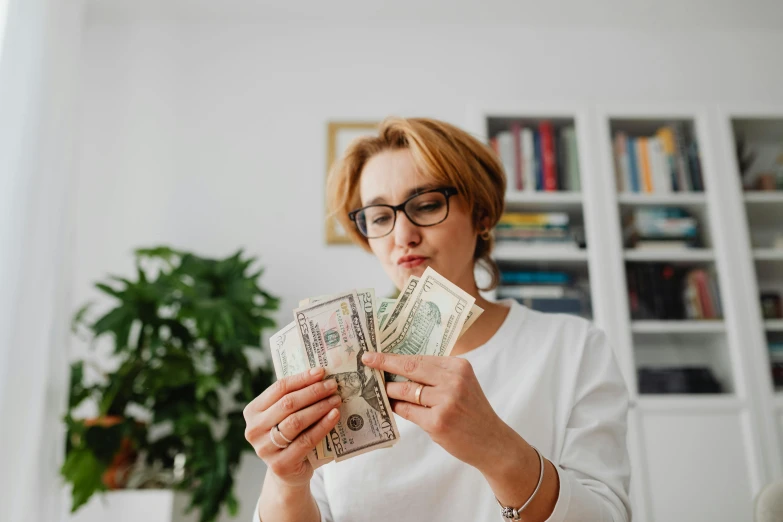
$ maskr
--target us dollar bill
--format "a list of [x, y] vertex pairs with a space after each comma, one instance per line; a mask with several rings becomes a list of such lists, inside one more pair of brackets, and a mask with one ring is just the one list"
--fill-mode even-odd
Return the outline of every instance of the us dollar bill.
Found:
[[[467, 319], [475, 300], [472, 296], [446, 279], [429, 266], [422, 275], [406, 308], [401, 314], [393, 335], [381, 342], [381, 352], [392, 353], [407, 355], [423, 355], [446, 356], [450, 353]], [[399, 382], [407, 379], [397, 375], [387, 375], [387, 379]]]
[[462, 328], [458, 336], [458, 340], [464, 334], [483, 313], [484, 309], [474, 303]]
[[420, 279], [415, 276], [410, 276], [397, 299], [387, 321], [386, 320], [384, 330], [388, 329], [396, 320], [405, 308], [414, 292]]
[[[363, 314], [364, 325], [369, 335], [370, 341], [370, 351], [377, 352], [378, 325], [375, 313], [375, 291], [371, 288], [356, 290]], [[332, 459], [336, 457], [330, 437], [328, 435], [316, 445], [316, 456], [320, 460]], [[312, 304], [329, 298], [331, 296], [320, 296], [309, 300]], [[384, 377], [383, 372], [379, 372], [382, 378]]]
[[380, 298], [376, 300], [377, 307], [376, 312], [379, 333], [382, 331], [386, 321], [391, 313], [397, 300], [395, 299]]
[[[306, 357], [298, 335], [296, 322], [293, 321], [269, 337], [269, 344], [272, 355], [273, 364], [277, 380], [294, 375], [310, 369], [307, 363]], [[331, 459], [325, 457], [320, 463], [315, 449], [307, 455], [308, 460], [315, 469]]]
[[327, 378], [334, 378], [338, 384], [337, 390], [343, 401], [339, 408], [341, 414], [340, 419], [328, 436], [331, 447], [337, 462], [350, 458], [375, 449], [392, 446], [399, 440], [399, 432], [393, 416], [380, 372], [364, 365], [361, 361], [362, 354], [373, 350], [362, 301], [356, 291], [331, 296], [327, 299], [293, 310], [298, 334], [306, 356], [308, 368], [325, 367]]

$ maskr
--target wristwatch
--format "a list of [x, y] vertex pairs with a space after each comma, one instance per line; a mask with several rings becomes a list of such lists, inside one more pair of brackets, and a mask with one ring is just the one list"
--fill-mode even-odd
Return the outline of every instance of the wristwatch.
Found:
[[503, 506], [497, 498], [496, 499], [501, 508], [501, 514], [504, 519], [516, 521], [521, 520], [520, 514], [531, 502], [539, 490], [543, 480], [544, 472], [544, 460], [542, 455], [532, 444], [531, 446], [536, 452], [539, 458], [540, 464], [540, 471], [538, 483], [535, 489], [528, 500], [519, 508], [514, 508], [510, 506]]

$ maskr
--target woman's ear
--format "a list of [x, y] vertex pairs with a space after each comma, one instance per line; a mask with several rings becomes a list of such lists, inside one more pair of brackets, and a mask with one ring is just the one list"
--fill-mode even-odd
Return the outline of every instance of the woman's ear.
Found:
[[489, 216], [485, 216], [479, 220], [478, 232], [479, 236], [482, 232], [487, 231], [490, 227], [490, 220]]

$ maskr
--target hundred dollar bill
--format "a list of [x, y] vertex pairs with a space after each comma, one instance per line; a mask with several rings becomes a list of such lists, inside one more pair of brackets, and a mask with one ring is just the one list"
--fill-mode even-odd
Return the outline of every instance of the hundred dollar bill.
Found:
[[[304, 352], [297, 331], [297, 326], [293, 321], [271, 336], [269, 342], [276, 376], [278, 380], [290, 376], [297, 374], [309, 369]], [[316, 468], [332, 459], [324, 459], [324, 462], [318, 462], [317, 454], [314, 449], [307, 457], [313, 467]]]
[[325, 367], [327, 378], [334, 378], [338, 384], [338, 392], [343, 401], [339, 408], [341, 416], [336, 426], [328, 435], [332, 450], [338, 462], [372, 450], [391, 446], [399, 440], [399, 432], [393, 416], [380, 372], [361, 363], [361, 355], [373, 349], [364, 316], [363, 304], [356, 291], [335, 295], [323, 301], [298, 308], [294, 312], [297, 329], [306, 357], [308, 368]]
[[[406, 309], [400, 316], [399, 322], [393, 335], [381, 343], [381, 352], [409, 355], [426, 355], [447, 356], [451, 351], [475, 301], [472, 296], [449, 281], [429, 267], [422, 275]], [[407, 379], [396, 375], [388, 375], [390, 379], [399, 382]]]

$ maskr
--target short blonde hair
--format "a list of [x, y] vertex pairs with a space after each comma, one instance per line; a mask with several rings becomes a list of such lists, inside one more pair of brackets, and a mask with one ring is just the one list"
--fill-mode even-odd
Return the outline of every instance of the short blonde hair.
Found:
[[[474, 227], [477, 231], [483, 220], [487, 219], [490, 229], [495, 227], [504, 210], [506, 183], [506, 177], [502, 165], [492, 150], [466, 132], [450, 124], [438, 120], [423, 118], [400, 118], [392, 117], [384, 120], [379, 126], [378, 135], [358, 138], [351, 143], [342, 157], [335, 162], [329, 174], [327, 184], [327, 209], [330, 216], [334, 216], [350, 235], [353, 241], [370, 252], [369, 242], [357, 229], [348, 216], [349, 212], [361, 206], [359, 190], [361, 173], [368, 160], [380, 152], [389, 150], [410, 149], [417, 170], [437, 183], [455, 187], [471, 209]], [[484, 239], [479, 235], [473, 258], [475, 263], [482, 265], [490, 274], [491, 282], [484, 290], [494, 289], [499, 281], [499, 270], [491, 255], [495, 238]]]

